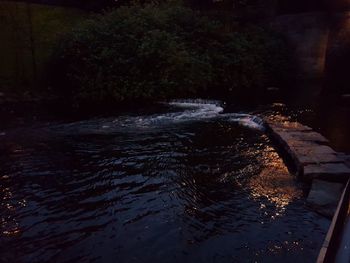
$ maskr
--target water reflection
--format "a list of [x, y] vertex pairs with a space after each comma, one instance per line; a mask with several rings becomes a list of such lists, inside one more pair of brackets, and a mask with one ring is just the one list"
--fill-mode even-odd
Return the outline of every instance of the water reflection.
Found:
[[[261, 261], [291, 262], [305, 258], [315, 258], [328, 223], [306, 209], [298, 200], [301, 194], [265, 135], [224, 122], [210, 121], [158, 126], [132, 130], [113, 128], [111, 132], [96, 133], [97, 128], [104, 125], [103, 120], [95, 120], [94, 124], [81, 122], [77, 131], [67, 126], [28, 129], [23, 133], [7, 132], [4, 154], [0, 154], [1, 172], [5, 177], [1, 178], [1, 253], [3, 262], [171, 262], [236, 262], [245, 257], [248, 262]], [[290, 248], [296, 252], [287, 255]], [[295, 246], [293, 242], [299, 242], [300, 246]], [[311, 231], [304, 233], [305, 227]]]
[[[262, 169], [258, 175], [251, 178], [249, 184], [252, 197], [257, 199], [265, 197], [277, 207], [274, 217], [282, 215], [289, 203], [297, 199], [302, 197], [303, 192], [297, 185], [294, 178], [289, 172], [283, 161], [275, 150], [270, 146], [266, 146], [262, 153]], [[266, 208], [265, 204], [261, 204], [262, 209]]]
[[26, 200], [21, 200], [17, 202], [13, 197], [13, 195], [9, 187], [6, 187], [6, 183], [9, 179], [9, 176], [5, 175], [0, 178], [1, 185], [0, 183], [0, 189], [1, 197], [0, 201], [1, 221], [0, 229], [2, 230], [0, 234], [6, 237], [11, 237], [18, 236], [21, 231], [18, 223], [16, 219], [15, 220], [17, 206], [22, 206], [23, 208], [26, 204]]

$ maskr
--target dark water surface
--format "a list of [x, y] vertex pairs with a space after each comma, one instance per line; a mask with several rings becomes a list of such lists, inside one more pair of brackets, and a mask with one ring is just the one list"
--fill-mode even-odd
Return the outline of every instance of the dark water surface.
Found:
[[180, 110], [171, 113], [142, 116], [126, 116], [90, 119], [85, 121], [42, 123], [31, 126], [9, 129], [1, 134], [0, 172], [0, 262], [234, 262], [314, 262], [330, 222], [306, 208], [303, 186], [295, 182], [269, 140], [262, 132], [240, 126], [226, 118], [221, 118], [217, 106], [192, 109]]

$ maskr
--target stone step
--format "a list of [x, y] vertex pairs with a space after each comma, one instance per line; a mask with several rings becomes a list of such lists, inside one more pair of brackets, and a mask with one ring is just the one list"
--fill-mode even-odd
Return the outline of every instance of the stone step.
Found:
[[324, 181], [316, 179], [312, 183], [311, 189], [308, 195], [307, 200], [307, 204], [313, 208], [317, 212], [331, 219], [336, 209], [344, 187], [343, 183], [337, 183]]
[[295, 161], [297, 161], [299, 165], [313, 164], [328, 163], [344, 163], [343, 159], [338, 157], [337, 153], [331, 148], [327, 146], [315, 144], [311, 145], [307, 144], [303, 146], [294, 146], [290, 147], [290, 151], [291, 151], [294, 157]]
[[323, 163], [321, 164], [309, 164], [304, 166], [303, 169], [303, 176], [306, 180], [319, 179], [328, 181], [339, 182], [346, 182], [350, 177], [350, 168], [343, 163]]
[[273, 120], [268, 120], [269, 126], [273, 129], [277, 131], [312, 131], [312, 128], [299, 124], [301, 123], [296, 122], [292, 122], [284, 121], [280, 123], [276, 122]]
[[323, 144], [330, 143], [328, 142], [330, 141], [320, 134], [316, 132], [299, 132], [301, 131], [295, 132], [292, 131], [287, 134], [293, 138], [291, 139], [302, 141], [311, 142], [315, 142]]
[[350, 155], [342, 153], [337, 153], [338, 157], [342, 159], [347, 166], [350, 167]]
[[279, 137], [285, 141], [287, 141], [291, 144], [304, 144], [311, 143], [326, 144], [330, 142], [324, 137], [318, 133], [314, 132], [306, 131], [302, 132], [300, 131], [294, 132], [296, 131], [279, 130], [275, 130], [273, 131], [277, 132]]
[[297, 157], [297, 162], [298, 160], [299, 164], [304, 166], [308, 164], [313, 164], [332, 163], [343, 163], [343, 161], [334, 154], [304, 154], [306, 155], [299, 154]]

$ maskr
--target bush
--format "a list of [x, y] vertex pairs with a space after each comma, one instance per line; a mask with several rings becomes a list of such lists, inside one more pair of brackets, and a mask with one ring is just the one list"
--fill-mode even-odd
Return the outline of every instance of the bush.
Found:
[[220, 23], [209, 19], [188, 8], [168, 3], [156, 6], [151, 4], [143, 6], [135, 5], [122, 7], [105, 13], [88, 20], [73, 31], [67, 38], [59, 52], [60, 62], [56, 71], [64, 81], [61, 86], [69, 87], [74, 98], [78, 100], [91, 101], [104, 101], [153, 100], [209, 94], [224, 96], [233, 96], [242, 92], [253, 91], [257, 92], [267, 85], [271, 85], [278, 80], [274, 76], [277, 71], [284, 72], [288, 61], [285, 50], [285, 43], [280, 39], [261, 29], [252, 29], [232, 33], [224, 32]]

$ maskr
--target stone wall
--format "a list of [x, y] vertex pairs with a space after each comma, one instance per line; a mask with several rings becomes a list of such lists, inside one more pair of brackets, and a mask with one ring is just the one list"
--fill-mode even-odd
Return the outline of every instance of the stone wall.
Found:
[[[350, 87], [347, 87], [348, 71], [350, 67], [350, 0], [325, 0], [314, 6], [314, 11], [310, 10], [310, 6], [303, 8], [300, 4], [299, 9], [288, 8], [280, 9], [276, 9], [281, 11], [270, 21], [272, 28], [284, 34], [294, 48], [296, 58], [300, 68], [298, 80], [302, 96], [314, 97], [319, 95], [326, 90], [330, 94], [341, 95], [339, 94], [350, 93]], [[285, 14], [285, 10], [294, 10], [293, 13]], [[298, 10], [302, 13], [297, 13]]]
[[307, 78], [318, 78], [323, 75], [325, 63], [325, 56], [327, 48], [329, 31], [329, 25], [327, 15], [323, 12], [317, 12], [315, 13], [311, 13], [293, 14], [277, 16], [272, 22], [272, 27], [285, 35], [294, 49], [298, 60], [301, 71], [300, 74], [300, 78], [306, 79]]
[[332, 21], [330, 25], [330, 30], [329, 39], [325, 56], [325, 93], [337, 96], [350, 93], [349, 81], [350, 57], [350, 11], [343, 12], [335, 13], [332, 17]]

